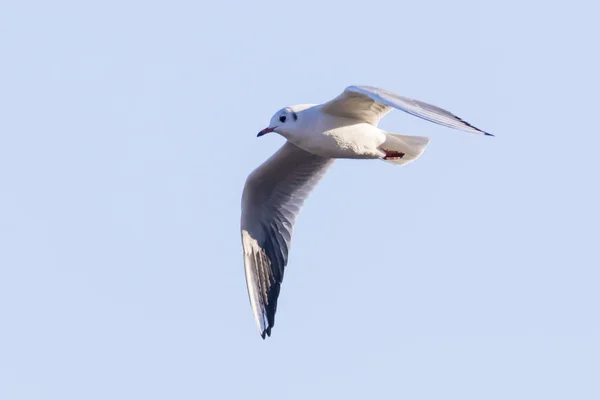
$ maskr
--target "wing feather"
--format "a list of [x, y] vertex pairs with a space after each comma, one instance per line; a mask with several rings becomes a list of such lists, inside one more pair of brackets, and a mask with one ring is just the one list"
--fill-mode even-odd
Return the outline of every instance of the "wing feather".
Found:
[[270, 335], [274, 322], [280, 288], [287, 263], [295, 219], [305, 200], [323, 176], [333, 160], [317, 156], [307, 152], [287, 141], [274, 155], [250, 174], [245, 184], [242, 199], [241, 232], [247, 288], [255, 320], [261, 336]]
[[370, 86], [349, 86], [341, 94], [331, 101], [321, 105], [321, 111], [334, 115], [359, 119], [374, 125], [378, 124], [381, 118], [393, 109], [397, 109], [437, 124], [456, 129], [478, 134], [493, 135], [476, 127], [450, 112], [439, 107], [424, 102], [399, 95], [390, 91]]

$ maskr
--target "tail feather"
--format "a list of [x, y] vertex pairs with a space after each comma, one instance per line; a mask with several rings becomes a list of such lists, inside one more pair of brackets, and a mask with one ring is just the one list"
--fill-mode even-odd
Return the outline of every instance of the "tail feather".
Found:
[[396, 157], [392, 159], [383, 159], [385, 161], [399, 165], [405, 165], [417, 159], [424, 151], [430, 140], [428, 137], [414, 136], [386, 133], [387, 139], [379, 148], [383, 151], [387, 151], [405, 154], [401, 157]]

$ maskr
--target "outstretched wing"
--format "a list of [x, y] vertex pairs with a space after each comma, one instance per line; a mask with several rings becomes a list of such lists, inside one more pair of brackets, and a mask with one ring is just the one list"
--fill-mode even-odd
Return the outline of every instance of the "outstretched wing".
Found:
[[333, 160], [309, 153], [287, 141], [277, 152], [249, 175], [244, 188], [242, 199], [241, 230], [246, 280], [249, 297], [256, 323], [262, 337], [270, 335], [274, 322], [278, 298], [289, 251], [295, 219], [305, 200], [323, 176]]
[[377, 126], [382, 117], [394, 108], [435, 123], [448, 127], [478, 134], [492, 135], [474, 126], [448, 111], [433, 105], [424, 102], [401, 96], [390, 91], [370, 86], [348, 86], [343, 93], [334, 99], [320, 106], [322, 111], [334, 115], [358, 119]]

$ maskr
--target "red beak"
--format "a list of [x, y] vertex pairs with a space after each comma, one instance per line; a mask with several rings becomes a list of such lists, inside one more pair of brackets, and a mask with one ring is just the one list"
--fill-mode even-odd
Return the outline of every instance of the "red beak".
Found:
[[257, 137], [260, 137], [268, 133], [273, 132], [275, 128], [271, 128], [269, 127], [260, 131], [257, 135]]

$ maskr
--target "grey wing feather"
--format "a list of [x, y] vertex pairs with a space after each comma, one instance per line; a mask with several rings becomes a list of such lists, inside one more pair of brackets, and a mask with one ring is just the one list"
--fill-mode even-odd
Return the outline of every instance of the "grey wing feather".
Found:
[[424, 102], [399, 95], [390, 91], [370, 86], [349, 86], [343, 93], [331, 101], [321, 105], [323, 111], [333, 115], [352, 117], [377, 125], [380, 119], [394, 108], [429, 121], [448, 127], [469, 132], [494, 136], [474, 126], [448, 111], [441, 108]]
[[323, 176], [333, 160], [317, 156], [307, 152], [287, 141], [277, 152], [249, 175], [244, 188], [242, 199], [241, 231], [246, 280], [249, 297], [256, 323], [262, 337], [270, 335], [274, 322], [280, 288], [287, 263], [295, 219], [305, 200]]

